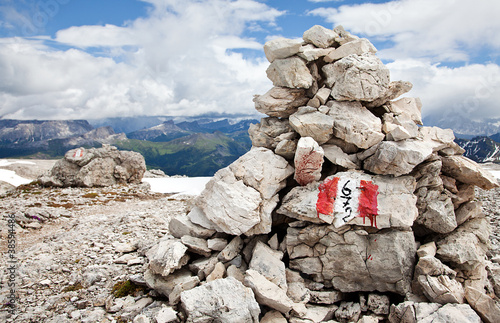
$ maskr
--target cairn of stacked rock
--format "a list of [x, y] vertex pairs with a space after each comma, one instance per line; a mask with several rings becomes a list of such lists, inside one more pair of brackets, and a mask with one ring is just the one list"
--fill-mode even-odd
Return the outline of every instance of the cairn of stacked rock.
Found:
[[249, 129], [254, 148], [231, 165], [217, 172], [186, 216], [170, 219], [169, 233], [147, 253], [149, 264], [144, 276], [148, 285], [167, 298], [186, 322], [377, 322], [384, 319], [393, 322], [500, 322], [500, 310], [485, 268], [490, 229], [478, 202], [474, 202], [474, 185], [487, 190], [498, 186], [498, 182], [477, 164], [462, 156], [464, 151], [456, 144], [452, 130], [421, 126], [421, 101], [417, 98], [399, 97], [411, 89], [410, 82], [390, 81], [389, 71], [375, 54], [377, 49], [368, 41], [352, 35], [339, 26], [332, 30], [315, 26], [304, 33], [302, 41], [279, 38], [266, 43], [264, 49], [270, 65], [266, 73], [275, 86], [265, 94], [255, 96], [255, 108], [268, 116]]

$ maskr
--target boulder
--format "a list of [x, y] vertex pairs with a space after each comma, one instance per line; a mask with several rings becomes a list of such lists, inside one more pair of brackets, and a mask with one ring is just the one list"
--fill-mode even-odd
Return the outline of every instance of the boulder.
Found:
[[327, 78], [326, 83], [328, 87], [332, 87], [332, 96], [335, 100], [342, 101], [365, 101], [369, 102], [377, 100], [381, 97], [388, 91], [390, 80], [390, 75], [389, 71], [377, 57], [372, 54], [365, 54], [361, 55], [350, 55], [332, 64], [325, 65], [322, 69]]
[[[215, 234], [216, 231], [212, 229], [207, 229], [201, 226], [194, 223], [190, 220], [188, 216], [184, 215], [179, 215], [172, 218], [169, 223], [169, 233], [176, 238], [181, 238], [186, 235], [201, 238], [208, 238]], [[196, 211], [190, 211], [195, 213]]]
[[431, 156], [433, 152], [432, 144], [426, 141], [416, 140], [411, 139], [397, 142], [391, 141], [382, 141], [374, 150], [374, 154], [366, 159], [365, 159], [363, 168], [376, 174], [389, 174], [397, 176], [408, 174], [418, 165]]
[[320, 145], [324, 144], [332, 137], [333, 131], [334, 118], [328, 115], [323, 114], [316, 109], [311, 107], [300, 107], [298, 111], [290, 116], [289, 119], [290, 126], [303, 137], [311, 137]]
[[257, 300], [260, 304], [265, 305], [280, 312], [284, 314], [288, 314], [292, 309], [294, 305], [293, 301], [286, 295], [286, 292], [275, 284], [268, 280], [261, 274], [255, 270], [251, 269], [246, 271], [245, 284], [251, 288], [255, 294]]
[[419, 190], [417, 203], [419, 210], [419, 215], [416, 221], [416, 223], [434, 232], [445, 234], [453, 231], [457, 227], [457, 223], [451, 198], [444, 193], [437, 190]]
[[141, 183], [144, 174], [146, 170], [146, 165], [143, 157], [139, 153], [128, 151], [120, 151], [115, 147], [104, 144], [102, 148], [94, 148], [88, 149], [82, 148], [72, 149], [65, 154], [64, 158], [58, 161], [50, 171], [48, 175], [43, 175], [39, 178], [39, 182], [45, 186], [52, 186], [67, 187], [71, 186], [90, 187], [103, 187], [118, 184], [134, 183], [136, 184]]
[[422, 125], [421, 111], [422, 105], [420, 98], [402, 98], [398, 100], [390, 102], [387, 106], [390, 112], [394, 113], [396, 115], [407, 114], [417, 125]]
[[474, 310], [478, 313], [485, 323], [489, 323], [500, 322], [500, 308], [493, 299], [481, 291], [471, 287], [467, 287], [465, 290], [465, 296], [468, 302]]
[[149, 261], [149, 268], [152, 273], [161, 275], [166, 277], [177, 269], [179, 269], [189, 261], [189, 255], [186, 253], [188, 248], [178, 239], [176, 239], [170, 236], [166, 236], [160, 240], [157, 244], [147, 251], [146, 255]]
[[389, 317], [389, 322], [394, 323], [404, 322], [407, 323], [420, 323], [443, 322], [470, 323], [480, 323], [481, 319], [471, 307], [467, 304], [447, 304], [443, 306], [435, 303], [415, 303], [411, 301], [407, 301], [394, 306], [393, 304]]
[[428, 275], [420, 275], [417, 280], [425, 295], [431, 302], [436, 303], [442, 304], [455, 303], [464, 303], [464, 291], [463, 287], [460, 283], [446, 275], [442, 275], [436, 277]]
[[284, 139], [277, 144], [275, 151], [276, 154], [285, 158], [288, 160], [290, 160], [294, 158], [297, 148], [298, 140], [296, 140]]
[[263, 199], [270, 199], [282, 189], [286, 186], [286, 179], [294, 173], [294, 168], [282, 157], [275, 154], [270, 150], [262, 147], [255, 147], [231, 164], [229, 168], [237, 178], [242, 180], [244, 184], [255, 189], [261, 193]]
[[496, 178], [487, 171], [485, 170], [479, 165], [473, 161], [463, 156], [448, 156], [442, 158], [443, 166], [443, 173], [463, 183], [476, 185], [484, 189], [492, 189], [500, 186]]
[[295, 56], [283, 59], [276, 59], [268, 68], [266, 72], [269, 79], [273, 82], [274, 86], [280, 87], [309, 89], [313, 84], [313, 78], [304, 61], [300, 57]]
[[324, 151], [312, 137], [302, 137], [298, 142], [294, 159], [295, 171], [294, 179], [302, 186], [317, 181], [321, 178], [321, 172], [323, 163]]
[[269, 62], [272, 63], [276, 59], [282, 59], [287, 58], [294, 55], [298, 53], [302, 45], [301, 41], [283, 38], [274, 39], [265, 43], [264, 48], [264, 52]]
[[344, 29], [343, 26], [339, 25], [333, 29], [336, 34], [337, 32], [338, 36], [339, 37], [335, 38], [335, 41], [341, 45], [342, 45], [351, 41], [353, 41], [358, 39], [360, 38], [354, 35], [353, 35]]
[[382, 125], [380, 120], [367, 109], [362, 106], [360, 102], [346, 102], [330, 101], [326, 104], [329, 107], [328, 114], [333, 120], [333, 132], [334, 136], [341, 139], [362, 149], [367, 149], [381, 142], [385, 137], [382, 131]]
[[286, 118], [295, 113], [298, 107], [306, 105], [309, 99], [306, 95], [305, 90], [301, 89], [282, 87], [274, 87], [263, 95], [256, 95], [253, 100], [254, 101], [256, 110], [272, 117]]
[[323, 145], [322, 147], [324, 151], [324, 155], [328, 160], [334, 164], [342, 167], [348, 169], [360, 169], [360, 164], [355, 154], [349, 155], [343, 152], [341, 148], [335, 145]]
[[213, 321], [222, 322], [246, 322], [259, 323], [260, 308], [251, 290], [232, 277], [222, 279], [218, 279], [201, 286], [185, 291], [181, 293], [181, 301], [182, 307], [187, 315], [186, 322], [209, 322]]
[[374, 108], [379, 107], [389, 102], [410, 91], [413, 87], [412, 83], [405, 81], [393, 81], [389, 83], [389, 87], [387, 91], [383, 96], [378, 99], [367, 103], [364, 105], [368, 108]]
[[[306, 186], [293, 188], [282, 200], [282, 205], [276, 212], [296, 219], [316, 223], [333, 223], [338, 227], [347, 224], [365, 226], [374, 226], [380, 229], [385, 228], [410, 228], [418, 215], [418, 210], [416, 206], [416, 198], [413, 194], [415, 183], [414, 179], [408, 176], [397, 178], [386, 176], [373, 176], [359, 172], [344, 172], [328, 177], [320, 183], [314, 183]], [[346, 201], [350, 202], [346, 206], [352, 209], [346, 212], [344, 205]]]
[[344, 44], [334, 50], [329, 52], [325, 57], [324, 60], [327, 64], [338, 60], [353, 54], [360, 56], [366, 53], [370, 53], [374, 54], [378, 51], [373, 44], [366, 38], [361, 38], [363, 39], [358, 39]]
[[417, 138], [419, 134], [418, 127], [414, 122], [408, 115], [404, 114], [397, 116], [391, 113], [386, 113], [383, 117], [383, 124], [382, 129], [386, 136], [386, 140], [394, 141], [398, 141], [413, 138]]
[[437, 252], [437, 257], [443, 261], [452, 263], [457, 268], [467, 270], [472, 270], [478, 266], [483, 264], [486, 247], [480, 241], [473, 232], [456, 231], [437, 242], [438, 249]]
[[276, 256], [275, 252], [270, 247], [259, 241], [256, 245], [253, 252], [252, 260], [250, 261], [249, 268], [255, 270], [282, 289], [287, 291], [287, 284], [285, 270], [285, 264]]
[[339, 36], [335, 31], [331, 30], [319, 25], [316, 25], [304, 32], [303, 36], [303, 40], [307, 43], [312, 44], [319, 48], [326, 48], [331, 47], [335, 44], [335, 39], [339, 37]]
[[[303, 244], [307, 245], [314, 249], [318, 256], [295, 258], [290, 255], [290, 267], [306, 274], [314, 273], [315, 281], [331, 284], [335, 289], [344, 292], [369, 291], [377, 290], [381, 292], [389, 291], [402, 294], [410, 291], [410, 279], [414, 264], [416, 251], [414, 238], [412, 233], [407, 231], [390, 230], [383, 233], [370, 234], [362, 230], [358, 233], [354, 231], [345, 231], [345, 229], [336, 229], [332, 226], [316, 225], [312, 224], [304, 228], [289, 228], [286, 239], [288, 254], [292, 255], [295, 248]], [[316, 261], [319, 265], [313, 265]]]
[[251, 228], [260, 223], [261, 219], [260, 209], [262, 201], [261, 194], [255, 189], [245, 185], [243, 181], [236, 178], [229, 168], [225, 168], [220, 170], [214, 175], [213, 179], [208, 182], [204, 190], [196, 200], [197, 205], [204, 213], [206, 217], [215, 227], [217, 231], [235, 235], [240, 235], [250, 230]]
[[263, 118], [259, 124], [251, 124], [249, 128], [249, 134], [252, 141], [252, 145], [255, 147], [264, 147], [270, 149], [275, 149], [280, 142], [287, 139], [293, 140], [296, 134], [289, 124], [288, 119], [280, 119], [276, 117], [270, 117], [266, 118]]
[[297, 55], [302, 58], [309, 62], [318, 60], [320, 58], [325, 56], [335, 49], [331, 48], [318, 48], [311, 44], [306, 44], [301, 47]]

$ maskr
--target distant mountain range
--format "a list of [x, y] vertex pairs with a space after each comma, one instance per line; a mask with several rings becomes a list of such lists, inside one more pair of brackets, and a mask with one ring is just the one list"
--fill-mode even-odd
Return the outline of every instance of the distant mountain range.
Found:
[[99, 147], [104, 143], [114, 145], [121, 149], [137, 151], [145, 157], [148, 167], [161, 169], [168, 175], [211, 176], [219, 169], [228, 165], [246, 152], [251, 148], [251, 142], [247, 131], [250, 124], [259, 122], [258, 120], [244, 119], [235, 119], [201, 118], [197, 120], [191, 118], [185, 119], [176, 123], [166, 117], [140, 117], [135, 124], [131, 118], [113, 118], [110, 123], [114, 125], [119, 129], [128, 129], [133, 131], [126, 133], [116, 133], [112, 125], [108, 125], [103, 121], [92, 120], [93, 125], [84, 120], [51, 121], [29, 120], [0, 120], [0, 158], [16, 157], [59, 158], [68, 150], [77, 147]]
[[470, 139], [480, 136], [491, 136], [500, 133], [500, 119], [492, 119], [474, 120], [459, 114], [455, 115], [442, 115], [436, 114], [425, 117], [423, 120], [424, 126], [436, 126], [445, 129], [449, 128], [453, 130], [457, 138]]
[[[168, 175], [211, 176], [220, 168], [227, 166], [251, 148], [251, 141], [248, 135], [248, 128], [251, 123], [259, 123], [257, 119], [233, 118], [197, 118], [140, 117], [136, 118], [117, 118], [87, 121], [83, 120], [52, 121], [34, 120], [0, 120], [0, 158], [60, 158], [67, 150], [77, 147], [99, 147], [104, 143], [114, 145], [121, 149], [137, 151], [143, 155], [149, 168], [161, 169]], [[456, 125], [445, 123], [442, 119], [438, 125], [424, 120], [425, 126], [438, 126], [446, 129], [448, 124], [456, 133], [457, 143], [466, 150], [466, 156], [477, 162], [491, 162], [500, 163], [500, 129], [489, 136], [482, 134], [483, 131], [491, 132], [497, 129], [494, 123], [488, 122], [480, 126], [470, 120], [471, 127], [466, 126], [465, 120]], [[115, 132], [116, 129], [131, 130], [127, 132]], [[479, 137], [474, 137], [472, 133], [481, 133]]]
[[492, 137], [496, 138], [500, 137], [500, 133], [499, 133], [491, 137], [481, 136], [483, 137], [476, 137], [470, 140], [464, 139], [457, 139], [456, 142], [467, 151], [463, 154], [467, 157], [477, 162], [483, 163], [490, 162], [496, 163], [500, 163], [500, 143], [496, 142]]

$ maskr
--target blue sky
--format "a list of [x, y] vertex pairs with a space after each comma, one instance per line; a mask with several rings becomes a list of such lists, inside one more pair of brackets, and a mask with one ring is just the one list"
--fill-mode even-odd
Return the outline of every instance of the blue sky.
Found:
[[298, 1], [248, 0], [0, 0], [0, 115], [5, 118], [46, 119], [88, 118], [143, 115], [196, 115], [210, 113], [255, 114], [252, 100], [253, 94], [263, 94], [272, 86], [265, 73], [268, 63], [261, 48], [266, 41], [277, 37], [300, 38], [304, 31], [317, 24], [330, 28], [340, 24], [355, 35], [368, 38], [379, 50], [378, 55], [391, 69], [391, 79], [411, 81], [415, 88], [407, 95], [420, 97], [424, 105], [422, 114], [457, 113], [474, 119], [500, 117], [500, 71], [498, 54], [500, 47], [500, 23], [496, 16], [500, 9], [500, 2], [495, 0], [395, 0], [391, 1], [307, 0]]

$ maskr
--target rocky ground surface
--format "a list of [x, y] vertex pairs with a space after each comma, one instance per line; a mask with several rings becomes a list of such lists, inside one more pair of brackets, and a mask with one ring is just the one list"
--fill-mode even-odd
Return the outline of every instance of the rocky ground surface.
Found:
[[[6, 254], [7, 250], [6, 240], [7, 226], [6, 217], [14, 213], [22, 225], [16, 228], [16, 254], [18, 265], [16, 273], [16, 291], [19, 300], [14, 317], [2, 309], [0, 315], [1, 322], [141, 322], [139, 313], [147, 311], [160, 322], [176, 321], [167, 299], [141, 285], [146, 265], [145, 252], [168, 232], [168, 222], [171, 217], [187, 213], [190, 207], [190, 199], [186, 197], [173, 197], [163, 194], [151, 193], [146, 185], [117, 185], [106, 188], [43, 188], [36, 185], [26, 185], [0, 198], [0, 210], [4, 218], [0, 232], [2, 236], [0, 266], [2, 270], [0, 278], [0, 300], [5, 310], [9, 294], [7, 286], [9, 274]], [[487, 191], [477, 190], [476, 199], [482, 201], [484, 210], [492, 225], [490, 258], [500, 259], [500, 189]], [[183, 316], [179, 314], [178, 320], [183, 322]]]

